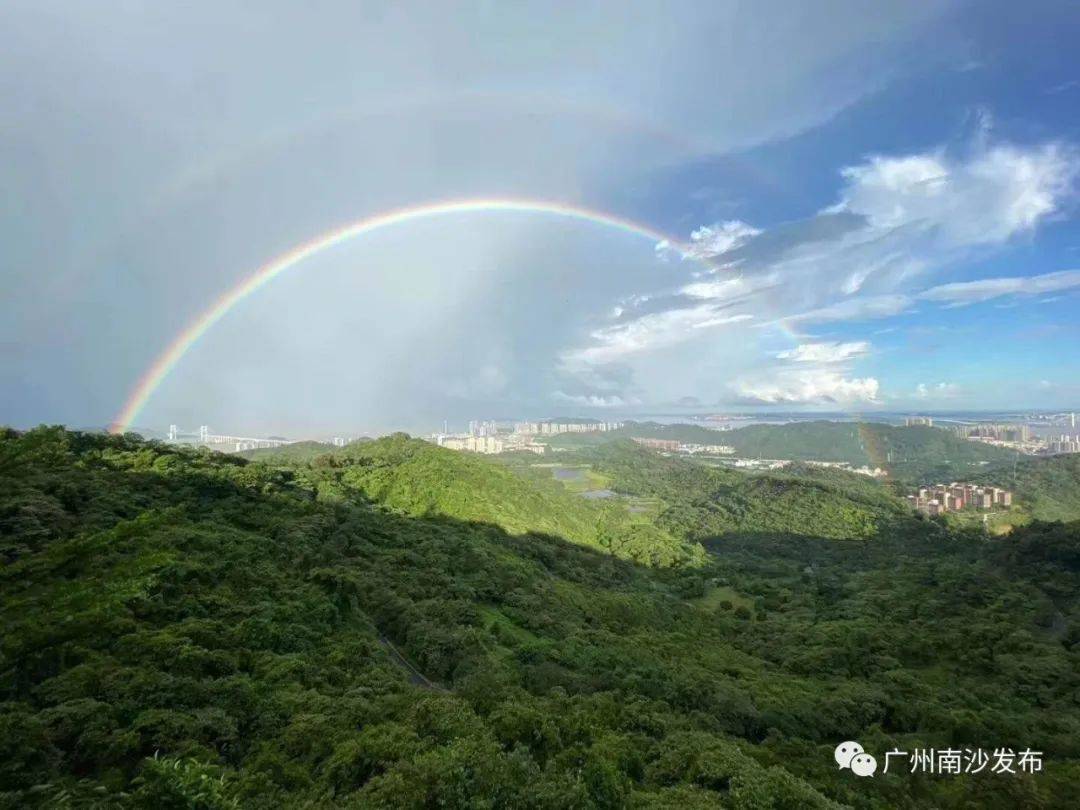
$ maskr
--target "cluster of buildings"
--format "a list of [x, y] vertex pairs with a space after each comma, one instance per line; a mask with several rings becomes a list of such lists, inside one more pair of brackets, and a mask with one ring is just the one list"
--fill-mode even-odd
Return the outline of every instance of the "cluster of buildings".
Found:
[[808, 466], [822, 468], [837, 469], [874, 478], [888, 478], [888, 470], [878, 467], [871, 467], [868, 465], [856, 466], [848, 462], [837, 462], [808, 460], [800, 463], [806, 464]]
[[454, 450], [465, 451], [487, 454], [496, 454], [504, 452], [507, 448], [505, 442], [496, 436], [483, 435], [479, 436], [473, 436], [467, 435], [461, 436], [437, 434], [433, 438], [434, 442], [439, 446]]
[[430, 440], [438, 446], [453, 450], [464, 451], [486, 454], [496, 454], [513, 451], [520, 451], [531, 452], [542, 455], [548, 450], [547, 446], [531, 440], [529, 436], [520, 434], [480, 435], [434, 434]]
[[[981, 442], [1030, 454], [1059, 454], [1080, 452], [1080, 434], [1068, 434], [1048, 435], [1043, 432], [1037, 433], [1027, 424], [977, 424], [953, 427], [954, 434], [969, 440]], [[1051, 423], [1056, 425], [1061, 424], [1072, 428], [1076, 427], [1076, 413], [1068, 413], [1054, 416]], [[1049, 417], [1041, 421], [1051, 421]]]
[[1029, 426], [1022, 424], [976, 424], [958, 426], [953, 429], [956, 435], [962, 438], [981, 440], [992, 440], [997, 442], [1020, 443], [1030, 442], [1032, 438], [1032, 432]]
[[500, 432], [498, 424], [495, 420], [470, 420], [468, 428], [468, 436], [481, 437], [496, 436]]
[[487, 454], [495, 454], [513, 451], [522, 451], [544, 454], [548, 449], [547, 445], [537, 442], [534, 437], [573, 433], [605, 432], [616, 430], [624, 425], [620, 422], [579, 422], [551, 421], [506, 423], [500, 424], [494, 420], [471, 420], [468, 426], [468, 432], [463, 434], [452, 434], [445, 430], [429, 437], [433, 443], [449, 449]]
[[779, 470], [783, 469], [794, 463], [790, 460], [782, 459], [737, 458], [725, 463], [724, 466], [733, 467], [739, 469], [758, 471]]
[[[1077, 414], [1073, 412], [1049, 414], [1044, 413], [1022, 415], [1022, 421], [1010, 423], [977, 423], [957, 425], [948, 428], [956, 436], [967, 440], [991, 445], [1031, 455], [1047, 455], [1080, 452], [1080, 434], [1071, 434], [1050, 435], [1047, 427], [1060, 426], [1074, 430], [1077, 425]], [[904, 426], [934, 426], [934, 419], [927, 416], [911, 416], [904, 419]]]
[[1052, 437], [1048, 437], [1046, 441], [1047, 451], [1052, 454], [1073, 453], [1080, 453], [1080, 434], [1071, 435], [1063, 434], [1056, 438]]
[[979, 486], [968, 483], [954, 482], [948, 485], [942, 484], [919, 488], [917, 494], [907, 496], [908, 501], [914, 509], [928, 515], [937, 515], [952, 511], [957, 511], [967, 508], [989, 510], [997, 506], [1009, 508], [1012, 504], [1012, 493], [1007, 490], [990, 486]]
[[724, 455], [734, 454], [734, 448], [726, 445], [709, 445], [694, 443], [686, 443], [675, 440], [668, 440], [652, 438], [633, 438], [633, 441], [645, 447], [663, 452], [672, 452], [685, 454]]
[[607, 432], [616, 430], [624, 426], [622, 422], [583, 422], [579, 423], [567, 422], [543, 421], [545, 422], [519, 422], [514, 425], [514, 433], [526, 435], [555, 435], [565, 433]]
[[723, 466], [755, 471], [763, 471], [784, 470], [796, 465], [823, 468], [830, 468], [874, 478], [888, 478], [888, 471], [884, 469], [867, 465], [857, 466], [847, 462], [839, 462], [804, 460], [748, 458], [735, 458], [723, 462]]
[[1030, 422], [1052, 426], [1066, 426], [1074, 430], [1077, 426], [1077, 416], [1076, 412], [1062, 412], [1054, 413], [1039, 412], [1035, 413], [1025, 414], [1024, 419]]

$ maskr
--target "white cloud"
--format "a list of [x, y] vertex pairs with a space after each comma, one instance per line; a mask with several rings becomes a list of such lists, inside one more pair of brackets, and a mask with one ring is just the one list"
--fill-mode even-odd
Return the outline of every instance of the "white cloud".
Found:
[[[872, 157], [841, 170], [842, 185], [835, 203], [808, 219], [762, 231], [738, 219], [696, 228], [683, 254], [712, 262], [712, 274], [692, 275], [680, 286], [653, 295], [647, 306], [624, 306], [618, 324], [593, 332], [589, 344], [565, 354], [599, 364], [635, 355], [635, 367], [661, 377], [660, 363], [647, 363], [648, 354], [699, 336], [704, 327], [754, 319], [754, 339], [694, 341], [694, 351], [707, 360], [714, 372], [739, 381], [737, 395], [762, 401], [871, 401], [877, 398], [877, 380], [856, 376], [841, 365], [859, 354], [853, 348], [807, 342], [781, 353], [766, 343], [778, 333], [768, 327], [884, 319], [912, 312], [920, 302], [971, 303], [1007, 295], [1038, 295], [1080, 286], [1080, 271], [974, 282], [940, 283], [946, 270], [1028, 234], [1062, 209], [1071, 195], [1080, 167], [1077, 150], [1058, 142], [1024, 146], [989, 143], [992, 118], [980, 112], [977, 132], [964, 153], [943, 148], [914, 154]], [[682, 364], [682, 391], [707, 378], [688, 360]], [[670, 368], [672, 354], [663, 355]]]
[[934, 384], [919, 383], [916, 387], [914, 394], [915, 398], [922, 399], [946, 399], [953, 398], [959, 395], [961, 391], [960, 387], [954, 383], [941, 382]]
[[871, 157], [867, 163], [842, 169], [841, 174], [848, 182], [841, 202], [829, 210], [836, 211], [852, 211], [866, 216], [871, 226], [891, 228], [912, 219], [912, 209], [925, 208], [928, 200], [942, 197], [946, 191], [949, 173], [940, 157], [932, 155], [912, 155], [900, 157]]
[[712, 258], [720, 256], [743, 244], [751, 237], [759, 235], [762, 231], [740, 220], [732, 220], [698, 228], [691, 233], [688, 255], [698, 258]]
[[1061, 145], [1052, 143], [1029, 149], [1006, 145], [981, 150], [968, 160], [949, 159], [942, 151], [899, 157], [872, 157], [864, 164], [843, 169], [842, 175], [848, 182], [839, 204], [830, 210], [851, 212], [865, 216], [871, 230], [882, 230], [911, 226], [918, 230], [932, 229], [939, 248], [954, 248], [999, 243], [1034, 228], [1041, 220], [1056, 210], [1073, 183], [1077, 172], [1076, 154]]
[[919, 297], [926, 300], [949, 303], [955, 305], [964, 305], [982, 302], [1008, 295], [1032, 296], [1080, 287], [1080, 270], [1067, 270], [1028, 277], [1005, 277], [944, 284], [931, 288], [920, 293]]
[[852, 377], [851, 372], [854, 361], [870, 352], [870, 343], [863, 341], [848, 342], [819, 342], [798, 344], [795, 348], [777, 353], [774, 361], [761, 364], [758, 369], [737, 380], [731, 388], [734, 395], [739, 401], [769, 404], [877, 403], [880, 382], [872, 377]]
[[765, 377], [748, 378], [737, 381], [733, 387], [734, 392], [742, 401], [770, 404], [877, 403], [880, 382], [872, 377], [850, 379], [835, 371], [823, 369], [793, 370], [780, 369]]
[[706, 260], [719, 257], [746, 243], [750, 239], [762, 233], [762, 231], [740, 220], [729, 220], [697, 228], [691, 232], [690, 241], [676, 248], [667, 240], [660, 241], [655, 247], [657, 254], [666, 260], [675, 252], [685, 259]]
[[[793, 320], [849, 320], [896, 315], [907, 310], [928, 276], [962, 260], [975, 250], [996, 246], [1026, 234], [1059, 210], [1072, 191], [1080, 165], [1075, 149], [1052, 143], [1025, 148], [1011, 145], [974, 148], [967, 157], [951, 157], [943, 150], [896, 157], [877, 156], [841, 171], [845, 184], [837, 204], [823, 211], [823, 216], [852, 215], [861, 219], [862, 225], [831, 241], [796, 243], [766, 269], [798, 283], [805, 292], [779, 304], [794, 310]], [[744, 273], [752, 272], [752, 244], [739, 255]]]
[[632, 397], [624, 397], [616, 395], [605, 395], [589, 394], [573, 395], [557, 390], [552, 396], [553, 400], [566, 404], [596, 408], [613, 408], [632, 407], [640, 404], [640, 400]]
[[843, 343], [833, 342], [800, 344], [794, 349], [781, 352], [775, 356], [779, 359], [803, 363], [834, 363], [845, 362], [868, 353], [871, 344], [864, 341]]

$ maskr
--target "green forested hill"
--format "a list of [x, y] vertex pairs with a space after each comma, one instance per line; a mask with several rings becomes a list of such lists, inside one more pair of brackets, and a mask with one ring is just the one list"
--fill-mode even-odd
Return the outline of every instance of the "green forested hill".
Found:
[[951, 480], [983, 469], [990, 464], [999, 464], [1011, 459], [1014, 454], [1007, 450], [958, 438], [946, 430], [930, 427], [900, 427], [876, 423], [814, 421], [792, 423], [785, 425], [754, 425], [725, 433], [726, 443], [733, 446], [740, 456], [805, 460], [839, 461], [888, 469], [892, 477], [904, 480]]
[[645, 520], [631, 515], [622, 505], [591, 502], [574, 496], [552, 482], [525, 481], [501, 465], [481, 456], [449, 450], [399, 434], [374, 441], [352, 444], [304, 469], [302, 474], [316, 484], [321, 497], [345, 500], [358, 495], [411, 516], [443, 516], [495, 524], [512, 533], [544, 533], [603, 549], [642, 563], [664, 565], [701, 563], [703, 556], [700, 546], [680, 540]]
[[864, 423], [848, 422], [815, 421], [811, 422], [797, 422], [780, 425], [752, 425], [730, 431], [725, 434], [726, 442], [735, 448], [737, 454], [746, 457], [750, 457], [847, 462], [853, 464], [869, 464], [874, 447], [867, 448], [865, 438], [871, 426]]
[[587, 455], [596, 470], [610, 477], [614, 490], [636, 495], [659, 498], [665, 506], [658, 522], [674, 533], [703, 540], [725, 534], [781, 533], [842, 539], [863, 538], [877, 535], [885, 524], [910, 518], [908, 508], [884, 487], [860, 475], [861, 481], [851, 482], [855, 476], [799, 468], [788, 474], [751, 475], [730, 469], [703, 466], [685, 459], [663, 456], [624, 440], [595, 447]]
[[[762, 532], [727, 535], [706, 565], [652, 569], [543, 534], [511, 534], [490, 523], [390, 509], [362, 493], [408, 489], [387, 467], [408, 463], [409, 442], [395, 437], [375, 455], [324, 469], [279, 467], [136, 440], [43, 429], [0, 436], [0, 807], [717, 808], [1068, 808], [1080, 785], [1080, 525], [1034, 524], [1001, 541], [922, 520], [888, 524], [869, 542], [844, 543], [814, 538], [815, 518], [797, 535]], [[863, 781], [836, 769], [832, 748], [856, 738], [880, 759], [891, 748], [1033, 747], [1045, 753], [1040, 774], [921, 776], [901, 769]], [[344, 480], [351, 465], [378, 470], [358, 491]]]
[[1029, 458], [1006, 464], [977, 476], [977, 481], [1013, 489], [1024, 507], [1038, 520], [1062, 520], [1067, 521], [1080, 519], [1080, 454], [1068, 454], [1042, 458]]
[[555, 446], [579, 449], [604, 445], [625, 438], [659, 438], [692, 443], [729, 445], [737, 457], [749, 458], [829, 461], [886, 468], [893, 478], [907, 482], [945, 480], [968, 477], [993, 465], [1010, 461], [1014, 454], [1005, 449], [964, 440], [943, 429], [928, 427], [901, 427], [869, 422], [839, 422], [819, 420], [778, 425], [752, 425], [728, 431], [718, 431], [696, 425], [644, 423], [631, 422], [618, 431], [590, 434], [564, 434], [548, 440]]
[[301, 441], [275, 448], [262, 448], [236, 453], [237, 456], [250, 460], [262, 461], [268, 463], [288, 462], [292, 461], [301, 462], [306, 462], [329, 452], [333, 452], [336, 448], [332, 445], [316, 441]]

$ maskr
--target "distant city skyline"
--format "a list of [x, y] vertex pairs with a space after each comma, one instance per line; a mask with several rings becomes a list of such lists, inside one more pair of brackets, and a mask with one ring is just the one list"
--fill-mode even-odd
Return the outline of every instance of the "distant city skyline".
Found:
[[1077, 218], [1080, 139], [1080, 8], [1053, 2], [860, 3], [847, 0], [769, 8], [723, 3], [639, 4], [631, 16], [615, 6], [488, 5], [371, 8], [330, 1], [315, 15], [290, 3], [268, 0], [260, 15], [207, 2], [139, 5], [108, 16], [83, 3], [14, 1], [0, 11], [0, 155], [9, 203], [0, 207], [0, 425], [224, 426], [243, 435], [339, 435], [351, 426], [379, 433], [501, 415], [571, 414], [613, 421], [639, 414], [727, 410], [864, 413], [1080, 408], [1080, 233]]
[[835, 412], [767, 412], [755, 411], [685, 414], [633, 414], [613, 421], [572, 414], [520, 417], [476, 418], [458, 423], [445, 420], [436, 425], [398, 425], [386, 430], [366, 430], [355, 426], [323, 432], [289, 435], [255, 435], [256, 431], [240, 429], [228, 432], [203, 424], [196, 428], [172, 424], [165, 430], [144, 426], [131, 426], [134, 432], [186, 443], [236, 445], [235, 450], [257, 449], [291, 442], [312, 440], [342, 446], [363, 437], [372, 438], [392, 432], [404, 432], [419, 436], [430, 436], [438, 444], [443, 444], [442, 438], [494, 437], [512, 433], [518, 436], [542, 436], [581, 432], [606, 432], [634, 423], [688, 424], [711, 428], [719, 432], [754, 424], [781, 424], [798, 421], [864, 421], [898, 425], [936, 427], [947, 430], [962, 438], [1016, 447], [1026, 452], [1080, 452], [1080, 432], [1073, 433], [1077, 428], [1077, 411], [1046, 411], [1021, 412], [979, 411], [845, 413]]

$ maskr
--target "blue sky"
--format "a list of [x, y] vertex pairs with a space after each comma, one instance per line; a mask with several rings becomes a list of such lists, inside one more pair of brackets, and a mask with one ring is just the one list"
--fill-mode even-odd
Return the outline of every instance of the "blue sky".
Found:
[[337, 225], [400, 206], [440, 199], [514, 195], [585, 205], [652, 225], [692, 245], [682, 252], [591, 224], [503, 214], [471, 215], [389, 229], [317, 256], [243, 302], [192, 348], [149, 401], [143, 423], [289, 433], [418, 429], [471, 417], [617, 414], [674, 408], [860, 411], [1080, 407], [1080, 245], [1075, 192], [1080, 162], [1080, 11], [1071, 3], [733, 3], [549, 4], [320, 4], [318, 12], [270, 2], [259, 17], [219, 4], [121, 3], [111, 15], [52, 1], [8, 3], [0, 13], [0, 158], [8, 188], [0, 207], [0, 391], [0, 423], [106, 424], [155, 357], [216, 298], [264, 262]]

